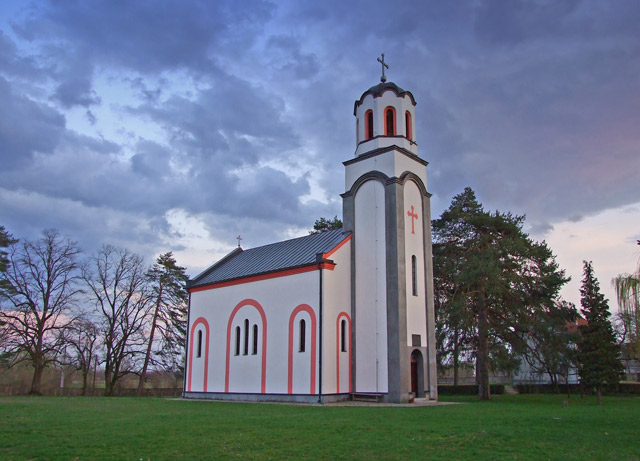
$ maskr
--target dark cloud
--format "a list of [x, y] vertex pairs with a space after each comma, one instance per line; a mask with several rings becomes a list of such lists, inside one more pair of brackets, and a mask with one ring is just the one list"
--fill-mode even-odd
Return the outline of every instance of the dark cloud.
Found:
[[533, 232], [548, 233], [555, 222], [638, 201], [640, 94], [640, 6], [639, 2], [531, 1], [477, 2], [282, 2], [225, 2], [140, 1], [36, 2], [13, 20], [11, 32], [0, 30], [0, 202], [17, 234], [32, 227], [57, 227], [90, 245], [106, 242], [150, 252], [178, 237], [167, 216], [176, 209], [204, 222], [211, 235], [231, 244], [240, 232], [249, 246], [277, 240], [311, 226], [317, 217], [341, 214], [340, 194], [344, 189], [342, 161], [352, 158], [355, 148], [354, 100], [379, 80], [380, 67], [374, 58], [384, 51], [391, 66], [387, 77], [416, 96], [416, 130], [421, 156], [429, 161], [429, 189], [434, 195], [434, 218], [466, 185], [474, 188], [486, 208], [525, 214]]
[[8, 81], [0, 76], [0, 158], [5, 174], [17, 168], [27, 166], [36, 153], [50, 154], [60, 141], [61, 132], [65, 126], [65, 117], [55, 110], [47, 106], [36, 102], [22, 95], [14, 93], [12, 86]]
[[100, 100], [92, 89], [91, 80], [84, 78], [73, 78], [75, 79], [66, 80], [58, 86], [54, 93], [54, 98], [66, 108], [70, 108], [77, 105], [78, 106], [89, 107], [89, 106], [99, 104]]

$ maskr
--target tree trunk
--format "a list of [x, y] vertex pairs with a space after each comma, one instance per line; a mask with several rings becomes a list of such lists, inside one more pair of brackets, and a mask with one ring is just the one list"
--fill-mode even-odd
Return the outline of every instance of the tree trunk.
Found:
[[36, 360], [38, 361], [34, 361], [34, 372], [31, 387], [29, 393], [31, 395], [42, 395], [42, 379], [44, 368], [40, 359]]
[[109, 364], [106, 364], [105, 369], [105, 379], [104, 377], [105, 385], [105, 391], [104, 395], [107, 396], [112, 396], [113, 394], [112, 375], [112, 371], [110, 368]]
[[478, 341], [476, 355], [476, 370], [478, 389], [478, 396], [479, 400], [490, 400], [489, 372], [488, 368], [489, 346], [487, 314], [485, 303], [484, 293], [480, 292], [477, 302], [478, 316]]
[[458, 386], [459, 382], [459, 358], [458, 335], [458, 331], [459, 330], [455, 329], [454, 334], [454, 339], [453, 362], [454, 380], [453, 382], [454, 386]]
[[602, 394], [602, 388], [601, 384], [598, 384], [596, 387], [597, 400], [597, 404], [599, 405], [601, 404]]
[[142, 371], [140, 377], [137, 393], [138, 397], [142, 396], [143, 389], [146, 378], [147, 370], [151, 355], [152, 347], [160, 305], [162, 298], [162, 286], [161, 284], [160, 289], [156, 303], [155, 310], [152, 322], [149, 340], [145, 358]]
[[86, 366], [82, 371], [83, 379], [82, 391], [81, 395], [85, 397], [87, 393], [88, 377], [89, 370]]

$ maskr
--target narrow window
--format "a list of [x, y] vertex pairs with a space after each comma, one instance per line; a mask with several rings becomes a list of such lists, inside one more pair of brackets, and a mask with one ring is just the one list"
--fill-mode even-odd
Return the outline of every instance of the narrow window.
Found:
[[197, 357], [199, 358], [201, 357], [202, 343], [202, 330], [199, 330], [197, 336]]
[[412, 255], [411, 261], [412, 265], [412, 294], [417, 297], [417, 260], [415, 255]]
[[385, 110], [385, 132], [386, 136], [395, 136], [396, 132], [395, 127], [395, 109], [392, 107], [387, 107]]
[[245, 319], [244, 324], [244, 342], [243, 355], [248, 355], [249, 341], [249, 323], [248, 319]]
[[407, 110], [405, 113], [406, 137], [410, 140], [412, 140], [412, 133], [411, 114]]
[[341, 349], [342, 353], [347, 351], [346, 342], [346, 320], [343, 319], [341, 322], [341, 328], [340, 332], [341, 338]]
[[372, 110], [368, 110], [365, 114], [365, 140], [368, 140], [373, 138], [373, 112]]
[[252, 354], [255, 355], [257, 354], [258, 344], [258, 327], [255, 323], [253, 326], [253, 337]]
[[305, 339], [306, 327], [306, 323], [304, 319], [301, 319], [299, 323], [299, 352], [305, 352]]
[[241, 330], [240, 326], [237, 326], [235, 330], [235, 353], [234, 355], [238, 356], [240, 353], [240, 340]]
[[356, 122], [356, 142], [358, 145], [359, 141], [359, 119], [357, 119]]

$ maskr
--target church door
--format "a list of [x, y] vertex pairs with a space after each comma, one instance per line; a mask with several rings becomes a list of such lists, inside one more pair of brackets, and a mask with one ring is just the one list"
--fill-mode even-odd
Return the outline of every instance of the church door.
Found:
[[411, 355], [410, 366], [411, 364], [411, 391], [414, 395], [418, 395], [418, 363], [416, 355], [416, 350]]

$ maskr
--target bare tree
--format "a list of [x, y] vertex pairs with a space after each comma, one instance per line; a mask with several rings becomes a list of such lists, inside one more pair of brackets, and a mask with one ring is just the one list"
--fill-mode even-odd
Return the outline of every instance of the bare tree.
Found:
[[82, 391], [83, 396], [87, 395], [88, 383], [88, 379], [92, 363], [97, 357], [98, 343], [99, 334], [98, 327], [91, 320], [84, 318], [78, 318], [65, 330], [65, 343], [71, 348], [71, 354], [69, 364], [82, 373], [83, 380]]
[[138, 388], [138, 396], [142, 395], [144, 384], [147, 374], [147, 370], [152, 358], [153, 347], [156, 331], [159, 333], [162, 344], [157, 354], [160, 358], [160, 362], [175, 369], [175, 364], [184, 346], [187, 319], [186, 318], [188, 295], [186, 286], [188, 279], [184, 267], [178, 266], [170, 251], [159, 256], [147, 275], [150, 283], [153, 306], [153, 314], [145, 357]]
[[8, 254], [8, 267], [0, 275], [3, 282], [0, 286], [0, 299], [3, 303], [0, 312], [0, 321], [5, 331], [5, 348], [13, 357], [12, 365], [27, 360], [33, 367], [34, 371], [30, 394], [41, 394], [41, 382], [44, 369], [58, 357], [63, 340], [62, 331], [69, 325], [71, 310], [81, 290], [78, 283], [79, 278], [77, 257], [80, 251], [76, 243], [59, 235], [56, 230], [45, 230], [41, 239], [31, 242], [13, 243]]
[[145, 343], [144, 330], [146, 320], [151, 306], [145, 268], [141, 257], [127, 250], [105, 245], [92, 259], [83, 271], [83, 277], [90, 289], [90, 294], [95, 303], [99, 319], [98, 325], [104, 344], [105, 396], [113, 395], [118, 381], [127, 374], [134, 373], [136, 357], [142, 355], [142, 348]]

